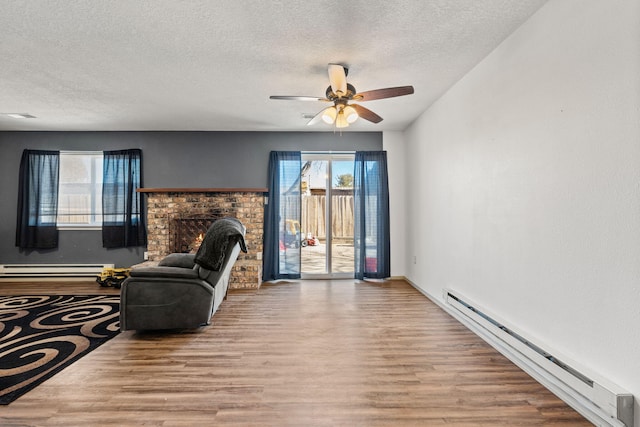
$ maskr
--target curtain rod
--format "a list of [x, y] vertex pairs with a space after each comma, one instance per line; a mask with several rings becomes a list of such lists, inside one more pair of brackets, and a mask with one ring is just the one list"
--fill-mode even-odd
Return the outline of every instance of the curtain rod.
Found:
[[301, 151], [302, 154], [354, 154], [357, 152], [355, 151]]
[[59, 150], [61, 154], [72, 155], [102, 155], [104, 151], [90, 150], [86, 150], [88, 151], [82, 150]]

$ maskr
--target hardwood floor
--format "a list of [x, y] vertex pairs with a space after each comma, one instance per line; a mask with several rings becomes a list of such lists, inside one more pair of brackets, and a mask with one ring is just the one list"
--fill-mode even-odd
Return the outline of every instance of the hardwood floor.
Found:
[[[193, 331], [135, 333], [130, 331], [121, 334], [11, 404], [0, 408], [0, 426], [91, 426], [95, 425], [206, 426], [485, 426], [543, 425], [586, 426], [590, 423], [402, 280], [377, 283], [352, 281], [305, 281], [263, 285], [259, 291], [232, 291], [209, 326]], [[93, 283], [0, 284], [0, 295], [118, 293]]]

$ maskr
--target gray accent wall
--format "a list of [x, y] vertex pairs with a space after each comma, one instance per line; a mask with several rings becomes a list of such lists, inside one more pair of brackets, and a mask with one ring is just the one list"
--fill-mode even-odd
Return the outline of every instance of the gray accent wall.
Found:
[[15, 246], [15, 235], [17, 208], [19, 163], [23, 149], [95, 151], [141, 148], [143, 155], [143, 176], [144, 188], [244, 188], [267, 187], [268, 160], [270, 151], [333, 151], [382, 150], [382, 133], [358, 132], [237, 132], [0, 132], [0, 189], [3, 201], [0, 207], [0, 264], [17, 263], [31, 264], [44, 263], [112, 263], [122, 268], [142, 262], [144, 247], [112, 249], [103, 249], [100, 230], [60, 230], [59, 248], [51, 250], [34, 250], [22, 251]]

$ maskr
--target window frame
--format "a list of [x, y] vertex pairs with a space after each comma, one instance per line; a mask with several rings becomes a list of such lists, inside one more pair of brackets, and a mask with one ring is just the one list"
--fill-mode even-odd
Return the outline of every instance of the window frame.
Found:
[[60, 218], [66, 216], [61, 211], [62, 204], [60, 201], [63, 194], [62, 187], [63, 183], [61, 178], [58, 184], [58, 208], [56, 226], [58, 230], [102, 230], [102, 183], [103, 177], [98, 174], [99, 170], [95, 167], [99, 163], [102, 168], [103, 156], [103, 151], [92, 151], [69, 150], [65, 151], [60, 151], [60, 170], [62, 174], [63, 157], [74, 155], [91, 157], [90, 184], [92, 191], [92, 197], [90, 201], [91, 206], [89, 215], [95, 220], [87, 224], [79, 223], [60, 223]]

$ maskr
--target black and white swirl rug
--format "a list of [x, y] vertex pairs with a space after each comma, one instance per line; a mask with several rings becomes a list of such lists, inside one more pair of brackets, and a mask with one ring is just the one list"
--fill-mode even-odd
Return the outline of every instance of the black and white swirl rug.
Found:
[[6, 405], [82, 357], [119, 333], [119, 295], [103, 295], [81, 296], [59, 295], [55, 296], [8, 296], [0, 297], [0, 404]]

